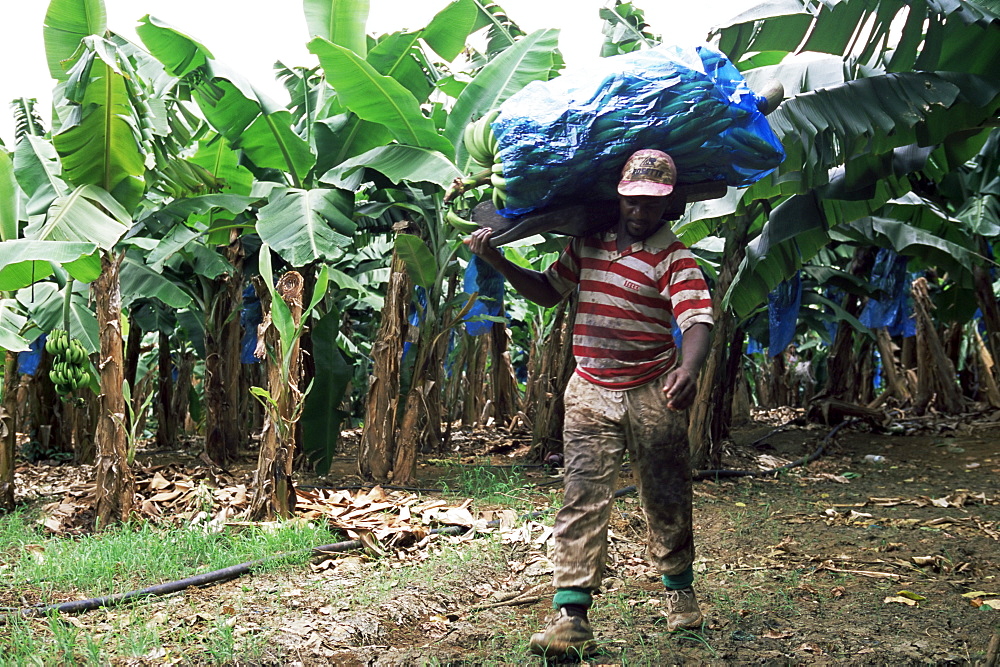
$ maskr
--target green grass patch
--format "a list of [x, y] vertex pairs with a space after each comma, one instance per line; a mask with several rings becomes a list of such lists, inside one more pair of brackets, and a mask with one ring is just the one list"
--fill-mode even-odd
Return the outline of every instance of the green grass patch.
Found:
[[4, 566], [0, 571], [0, 585], [23, 590], [32, 589], [44, 600], [51, 598], [51, 593], [75, 593], [87, 598], [121, 593], [220, 569], [245, 562], [273, 558], [287, 553], [287, 558], [277, 558], [263, 565], [262, 569], [279, 567], [286, 563], [303, 563], [309, 558], [309, 548], [338, 541], [343, 538], [328, 529], [299, 522], [280, 523], [214, 532], [199, 529], [156, 526], [148, 523], [124, 524], [100, 533], [77, 538], [55, 537], [45, 534], [21, 515], [16, 514], [0, 519], [0, 542], [8, 546], [2, 552]]

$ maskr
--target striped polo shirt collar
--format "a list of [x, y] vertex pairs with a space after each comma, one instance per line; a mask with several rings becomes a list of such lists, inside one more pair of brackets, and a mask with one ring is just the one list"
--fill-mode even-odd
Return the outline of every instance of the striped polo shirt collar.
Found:
[[616, 259], [620, 256], [626, 256], [644, 250], [654, 252], [658, 250], [665, 250], [678, 240], [669, 223], [665, 220], [660, 229], [645, 240], [633, 242], [625, 252], [619, 253], [617, 249], [617, 232], [614, 226], [601, 233], [601, 239], [615, 249], [609, 252], [612, 259]]

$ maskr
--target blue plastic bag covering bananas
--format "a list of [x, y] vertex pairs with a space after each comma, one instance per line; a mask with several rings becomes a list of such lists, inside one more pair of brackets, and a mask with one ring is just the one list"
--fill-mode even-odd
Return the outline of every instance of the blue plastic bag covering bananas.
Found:
[[680, 184], [720, 180], [733, 187], [747, 186], [773, 171], [785, 157], [783, 148], [757, 106], [766, 102], [749, 88], [739, 71], [720, 53], [707, 46], [691, 47], [659, 46], [652, 49], [606, 58], [591, 67], [544, 82], [533, 82], [503, 103], [491, 125], [497, 144], [505, 194], [505, 216], [514, 217], [552, 204], [571, 203], [598, 198], [613, 198], [623, 160], [634, 150], [651, 147], [670, 153], [678, 168]]

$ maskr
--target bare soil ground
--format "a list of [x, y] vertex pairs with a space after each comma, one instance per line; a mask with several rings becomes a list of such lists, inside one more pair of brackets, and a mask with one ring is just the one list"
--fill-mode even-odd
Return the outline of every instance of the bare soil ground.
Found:
[[[617, 501], [604, 586], [590, 614], [602, 650], [590, 664], [826, 664], [863, 665], [986, 664], [988, 645], [1000, 626], [1000, 423], [981, 416], [955, 420], [933, 419], [897, 422], [896, 431], [875, 433], [861, 426], [842, 429], [816, 461], [771, 477], [745, 477], [695, 483], [696, 583], [706, 620], [700, 631], [665, 633], [661, 583], [643, 557], [644, 519], [633, 495]], [[98, 632], [117, 632], [137, 619], [160, 634], [157, 647], [144, 655], [116, 657], [115, 664], [434, 665], [543, 664], [527, 653], [527, 639], [550, 611], [548, 536], [549, 515], [483, 534], [436, 538], [397, 557], [362, 552], [341, 555], [305, 568], [253, 574], [225, 583], [143, 602], [129, 608], [99, 610], [75, 617], [72, 624]], [[804, 424], [775, 428], [786, 419], [753, 422], [737, 431], [723, 461], [729, 469], [767, 470], [815, 451], [830, 428]], [[518, 439], [503, 431], [478, 431], [461, 454], [492, 453], [494, 463], [517, 464]], [[435, 487], [454, 474], [454, 468], [426, 463], [420, 467], [421, 486]], [[336, 476], [304, 481], [315, 485], [356, 484], [348, 456]], [[559, 485], [538, 486], [530, 497], [539, 510], [559, 500]], [[217, 633], [227, 633], [233, 650], [222, 657], [205, 649]], [[551, 482], [544, 469], [525, 470], [528, 482]], [[473, 513], [498, 509], [474, 500]], [[864, 461], [868, 454], [885, 456], [882, 464]], [[632, 483], [626, 469], [620, 487]]]

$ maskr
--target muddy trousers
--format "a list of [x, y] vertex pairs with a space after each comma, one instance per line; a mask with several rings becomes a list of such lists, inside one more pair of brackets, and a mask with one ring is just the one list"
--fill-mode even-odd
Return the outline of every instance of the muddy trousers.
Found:
[[633, 389], [614, 391], [599, 387], [574, 374], [566, 388], [564, 433], [565, 491], [564, 504], [557, 513], [554, 525], [554, 587], [596, 590], [601, 584], [608, 543], [608, 526], [614, 503], [613, 497], [625, 451], [630, 453], [631, 466], [648, 526], [647, 557], [662, 575], [677, 575], [686, 571], [693, 562], [692, 505], [692, 483], [687, 432], [687, 413], [668, 411], [662, 387], [666, 377]]

